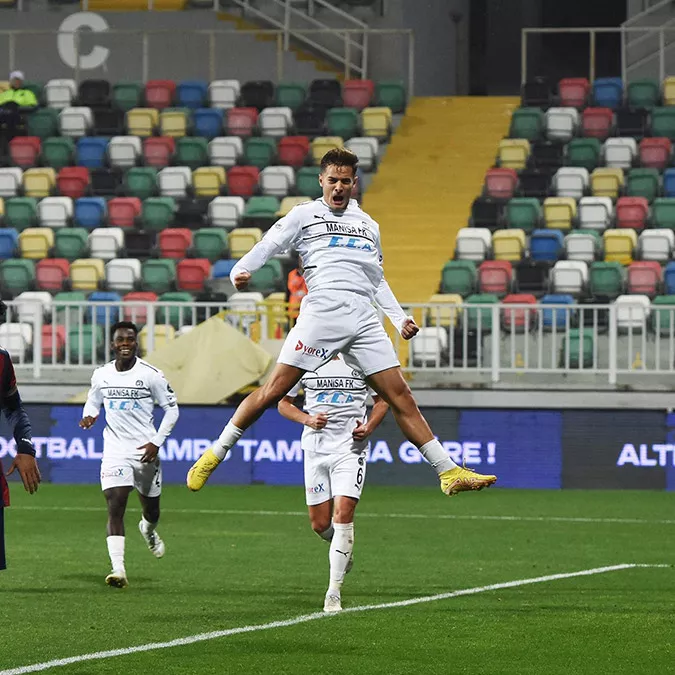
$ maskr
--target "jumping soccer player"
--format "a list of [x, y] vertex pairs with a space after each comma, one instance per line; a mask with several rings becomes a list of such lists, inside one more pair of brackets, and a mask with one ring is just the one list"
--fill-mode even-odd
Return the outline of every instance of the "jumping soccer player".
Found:
[[[108, 510], [107, 545], [113, 571], [104, 579], [107, 585], [121, 588], [128, 585], [124, 561], [125, 541], [124, 516], [130, 491], [136, 487], [142, 507], [142, 517], [139, 523], [139, 529], [150, 551], [159, 559], [164, 555], [165, 547], [156, 530], [160, 514], [160, 500], [162, 476], [158, 452], [173, 428], [179, 416], [176, 396], [161, 371], [137, 357], [137, 329], [134, 323], [123, 321], [112, 326], [111, 332], [114, 360], [96, 369], [92, 375], [91, 386], [79, 426], [88, 430], [96, 421], [103, 403], [105, 411], [106, 426], [103, 432], [104, 443], [100, 479]], [[153, 413], [155, 399], [165, 412], [160, 428], [156, 431], [153, 424]]]
[[[306, 497], [312, 529], [323, 539], [330, 542], [329, 560], [330, 568], [329, 586], [324, 601], [324, 612], [336, 612], [341, 610], [341, 587], [346, 573], [351, 568], [354, 537], [354, 514], [365, 482], [367, 439], [382, 421], [389, 406], [368, 388], [362, 372], [348, 366], [337, 354], [333, 359], [312, 373], [306, 373], [299, 382], [278, 404], [279, 413], [288, 419], [304, 425], [302, 440]], [[302, 384], [305, 394], [305, 412], [293, 404]], [[373, 397], [374, 403], [370, 418], [366, 419], [366, 403], [369, 392]]]
[[205, 452], [189, 471], [186, 484], [193, 491], [200, 490], [229, 450], [270, 405], [276, 403], [298, 382], [305, 372], [314, 371], [340, 351], [348, 365], [359, 366], [368, 383], [391, 408], [398, 425], [406, 438], [415, 445], [439, 475], [442, 492], [449, 495], [468, 490], [478, 490], [495, 483], [496, 476], [478, 474], [455, 464], [433, 433], [420, 411], [404, 378], [392, 344], [378, 318], [373, 301], [384, 311], [405, 340], [411, 339], [419, 330], [412, 318], [406, 316], [383, 276], [379, 225], [350, 198], [356, 184], [357, 155], [345, 149], [334, 149], [323, 155], [319, 179], [323, 192], [323, 198], [298, 205], [272, 227], [261, 241], [234, 266], [230, 277], [238, 291], [245, 290], [252, 274], [274, 255], [289, 249], [296, 249], [301, 257], [309, 293], [302, 303], [299, 319], [286, 338], [275, 368], [266, 383], [246, 398], [237, 409], [213, 447]]

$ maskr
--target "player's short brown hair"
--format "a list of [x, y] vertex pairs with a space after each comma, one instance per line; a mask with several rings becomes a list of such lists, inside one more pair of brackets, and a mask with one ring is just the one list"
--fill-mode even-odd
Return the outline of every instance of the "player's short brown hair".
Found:
[[344, 166], [352, 168], [353, 175], [356, 176], [358, 165], [358, 156], [351, 151], [345, 148], [334, 148], [326, 153], [322, 158], [320, 166], [321, 170], [321, 173], [324, 173], [328, 166], [335, 166], [340, 167]]

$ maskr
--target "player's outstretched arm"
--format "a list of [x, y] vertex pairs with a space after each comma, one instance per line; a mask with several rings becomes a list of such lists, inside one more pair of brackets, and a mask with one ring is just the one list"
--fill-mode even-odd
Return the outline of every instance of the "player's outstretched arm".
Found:
[[328, 417], [323, 412], [316, 415], [310, 415], [297, 407], [294, 402], [296, 397], [286, 396], [280, 400], [278, 407], [278, 411], [285, 418], [316, 430], [324, 429], [328, 421]]
[[151, 381], [151, 388], [153, 396], [156, 401], [164, 411], [164, 415], [160, 426], [155, 435], [151, 438], [149, 442], [138, 448], [144, 450], [144, 454], [140, 461], [145, 462], [151, 462], [155, 460], [160, 448], [171, 433], [179, 418], [179, 410], [175, 393], [161, 371], [158, 371]]
[[387, 281], [383, 278], [379, 285], [375, 295], [375, 302], [388, 317], [404, 339], [408, 340], [415, 336], [419, 330], [411, 316], [406, 315], [393, 293]]
[[389, 409], [389, 405], [384, 400], [378, 396], [373, 396], [373, 407], [369, 417], [365, 423], [359, 422], [353, 432], [352, 437], [357, 441], [362, 441], [371, 435], [380, 424], [386, 415]]

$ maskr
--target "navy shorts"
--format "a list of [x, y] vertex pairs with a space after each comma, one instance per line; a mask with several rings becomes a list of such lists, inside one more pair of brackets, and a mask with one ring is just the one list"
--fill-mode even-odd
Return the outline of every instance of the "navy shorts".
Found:
[[4, 507], [0, 506], [0, 571], [6, 568], [5, 548], [4, 539]]

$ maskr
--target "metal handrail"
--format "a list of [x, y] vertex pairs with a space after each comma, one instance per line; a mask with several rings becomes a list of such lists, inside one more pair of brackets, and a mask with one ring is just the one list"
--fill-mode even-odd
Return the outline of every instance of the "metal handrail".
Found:
[[662, 8], [670, 6], [672, 4], [672, 0], [661, 0], [656, 3], [651, 5], [639, 13], [630, 18], [623, 23], [622, 26], [627, 28], [637, 21], [658, 11]]

